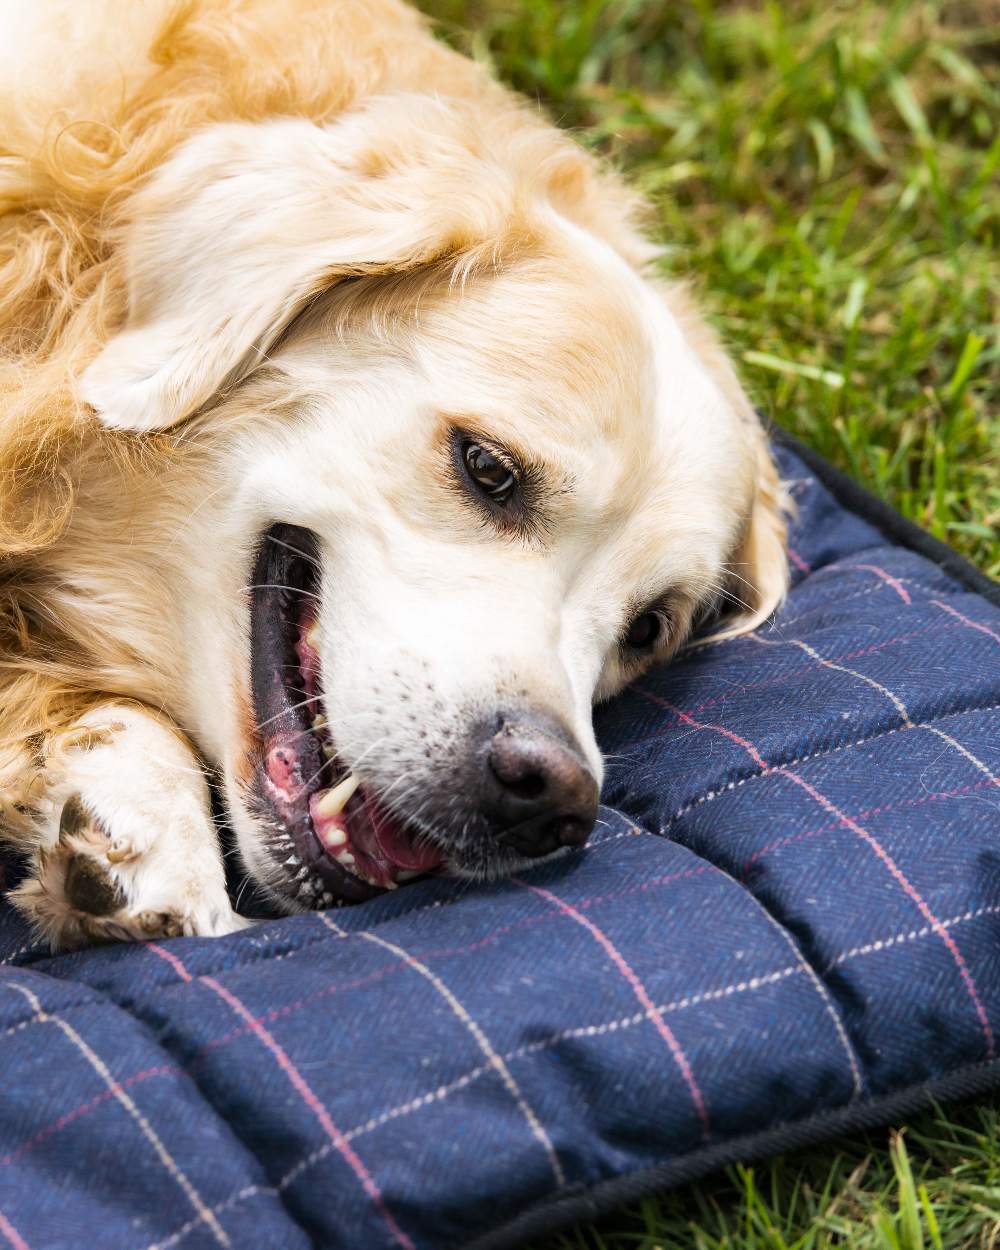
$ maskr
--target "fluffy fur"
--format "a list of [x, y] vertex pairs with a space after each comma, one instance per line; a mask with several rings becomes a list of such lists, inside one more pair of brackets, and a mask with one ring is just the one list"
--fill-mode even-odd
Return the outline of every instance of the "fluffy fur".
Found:
[[[637, 226], [642, 207], [622, 183], [474, 65], [432, 40], [417, 14], [393, 0], [193, 0], [122, 7], [101, 1], [0, 3], [0, 45], [19, 49], [0, 64], [0, 813], [4, 833], [36, 858], [19, 901], [55, 943], [147, 933], [149, 923], [87, 926], [62, 897], [60, 812], [80, 792], [109, 846], [132, 820], [126, 795], [95, 792], [94, 761], [120, 734], [122, 752], [158, 758], [203, 797], [203, 768], [220, 777], [247, 869], [266, 887], [275, 883], [245, 791], [256, 736], [248, 701], [245, 586], [254, 538], [270, 518], [310, 525], [339, 551], [336, 583], [349, 594], [322, 607], [327, 700], [345, 758], [371, 760], [371, 783], [385, 790], [413, 764], [412, 742], [379, 747], [386, 714], [425, 671], [445, 712], [435, 750], [455, 751], [466, 708], [527, 688], [572, 728], [597, 773], [588, 708], [640, 671], [619, 652], [623, 624], [666, 584], [675, 588], [668, 654], [721, 592], [743, 601], [731, 631], [755, 626], [785, 593], [783, 498], [761, 431], [724, 354], [683, 292], [661, 288], [645, 271], [655, 252]], [[456, 423], [559, 470], [575, 503], [551, 496], [550, 535], [518, 542], [469, 538], [470, 518], [440, 487], [442, 442]], [[215, 892], [211, 907], [165, 898], [114, 869], [128, 915], [181, 913], [185, 931], [215, 932], [236, 926]], [[142, 816], [169, 825], [178, 788], [155, 769], [141, 787], [165, 796]], [[377, 709], [370, 690], [401, 648], [413, 670], [383, 681]], [[52, 58], [76, 67], [57, 95], [50, 86]], [[467, 557], [484, 571], [455, 583], [455, 560]], [[214, 837], [204, 800], [188, 824]], [[484, 665], [496, 675], [470, 693], [470, 673]], [[504, 645], [483, 639], [502, 609]], [[563, 614], [558, 643], [537, 624]], [[400, 604], [409, 604], [416, 635], [399, 623]], [[448, 599], [447, 620], [427, 603]]]

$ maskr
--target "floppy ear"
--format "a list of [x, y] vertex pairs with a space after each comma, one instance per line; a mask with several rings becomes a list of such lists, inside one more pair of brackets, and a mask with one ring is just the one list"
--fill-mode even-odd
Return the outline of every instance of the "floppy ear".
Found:
[[[82, 375], [80, 392], [107, 427], [140, 432], [168, 428], [203, 406], [221, 387], [249, 373], [311, 295], [342, 277], [417, 267], [467, 246], [500, 223], [503, 195], [477, 196], [469, 165], [477, 158], [459, 138], [460, 131], [448, 107], [423, 98], [386, 97], [323, 128], [303, 120], [221, 124], [205, 129], [177, 150], [133, 201], [123, 243], [128, 302], [127, 320]], [[433, 180], [421, 151], [434, 144]]]
[[793, 512], [792, 500], [779, 477], [765, 433], [721, 341], [700, 314], [685, 285], [674, 285], [666, 291], [669, 304], [691, 345], [740, 420], [749, 443], [752, 477], [750, 509], [731, 560], [731, 597], [742, 606], [740, 613], [729, 616], [725, 628], [692, 645], [748, 633], [755, 629], [781, 605], [787, 591], [789, 578], [787, 559], [787, 519]]
[[780, 608], [788, 589], [789, 573], [787, 550], [787, 520], [793, 509], [791, 499], [779, 475], [762, 430], [757, 436], [757, 465], [755, 493], [747, 529], [738, 559], [744, 563], [744, 575], [753, 587], [752, 610], [741, 623], [741, 632], [750, 632]]
[[703, 641], [715, 641], [748, 633], [754, 630], [776, 611], [786, 596], [789, 580], [787, 553], [787, 519], [793, 512], [792, 500], [780, 479], [765, 436], [751, 409], [748, 417], [754, 424], [753, 437], [755, 444], [755, 477], [751, 507], [741, 538], [731, 562], [732, 571], [731, 586], [733, 598], [743, 605], [741, 611], [729, 618], [724, 628]]

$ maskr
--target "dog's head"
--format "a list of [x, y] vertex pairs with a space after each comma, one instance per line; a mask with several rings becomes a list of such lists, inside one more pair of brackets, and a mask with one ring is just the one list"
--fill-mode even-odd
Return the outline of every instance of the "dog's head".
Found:
[[129, 284], [129, 319], [85, 374], [82, 391], [108, 426], [151, 432], [188, 420], [181, 434], [208, 447], [212, 490], [178, 531], [191, 572], [190, 595], [171, 607], [192, 658], [175, 711], [221, 772], [247, 868], [289, 910], [361, 898], [430, 870], [485, 877], [586, 839], [594, 823], [602, 769], [590, 708], [678, 648], [698, 619], [726, 598], [740, 606], [734, 629], [754, 625], [774, 607], [786, 585], [779, 489], [760, 429], [719, 349], [676, 297], [641, 275], [645, 247], [628, 222], [623, 194], [566, 141], [517, 114], [485, 123], [467, 107], [401, 95], [376, 101], [324, 128], [296, 120], [210, 128], [183, 146], [137, 199], [124, 244]]

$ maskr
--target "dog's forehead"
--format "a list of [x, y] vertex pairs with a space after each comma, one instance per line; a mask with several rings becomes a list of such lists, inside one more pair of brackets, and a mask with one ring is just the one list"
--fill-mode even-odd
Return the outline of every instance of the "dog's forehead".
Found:
[[[302, 324], [290, 362], [322, 392], [329, 391], [329, 370], [360, 342], [371, 396], [364, 406], [364, 445], [397, 447], [400, 436], [427, 443], [423, 455], [432, 474], [449, 430], [465, 428], [512, 452], [520, 460], [552, 471], [543, 475], [561, 497], [548, 499], [550, 517], [584, 537], [596, 555], [621, 544], [632, 567], [675, 534], [672, 546], [688, 549], [702, 528], [731, 530], [732, 500], [742, 496], [739, 420], [685, 335], [663, 291], [641, 276], [607, 244], [551, 212], [540, 247], [465, 283], [433, 283], [410, 291], [405, 315], [379, 323], [376, 355], [365, 337], [340, 342], [322, 317]], [[309, 464], [323, 463], [326, 444], [321, 420]], [[375, 294], [359, 306], [361, 334], [379, 300]], [[407, 458], [395, 457], [392, 463], [403, 473]]]
[[595, 468], [613, 493], [639, 479], [648, 482], [657, 462], [671, 455], [685, 455], [688, 442], [713, 433], [726, 419], [725, 404], [662, 296], [610, 248], [583, 230], [557, 219], [543, 254], [526, 258], [439, 304], [422, 319], [418, 347], [440, 411], [469, 412], [499, 440], [544, 458], [554, 458], [573, 476], [589, 476]]
[[446, 381], [449, 391], [499, 425], [498, 434], [528, 427], [537, 438], [559, 442], [569, 433], [576, 442], [605, 439], [650, 426], [653, 358], [652, 346], [638, 310], [622, 289], [603, 287], [591, 268], [577, 260], [565, 264], [563, 257], [544, 257], [522, 262], [449, 303], [434, 320], [426, 322], [432, 351], [441, 365], [430, 373]]

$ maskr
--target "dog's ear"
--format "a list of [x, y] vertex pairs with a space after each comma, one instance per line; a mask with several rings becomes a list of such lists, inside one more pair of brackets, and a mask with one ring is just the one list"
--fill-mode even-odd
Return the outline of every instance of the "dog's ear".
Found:
[[745, 417], [751, 424], [748, 431], [753, 443], [752, 459], [754, 478], [750, 508], [728, 568], [729, 573], [726, 597], [729, 605], [736, 604], [738, 610], [727, 614], [723, 627], [692, 644], [696, 646], [750, 633], [768, 619], [781, 605], [787, 592], [789, 581], [787, 553], [787, 520], [794, 510], [791, 499], [779, 475], [766, 438], [755, 415], [747, 402]]
[[705, 321], [684, 285], [674, 285], [667, 290], [668, 302], [687, 339], [741, 423], [743, 438], [747, 440], [751, 502], [729, 563], [728, 599], [740, 609], [727, 617], [724, 629], [701, 641], [710, 641], [751, 632], [777, 610], [787, 593], [789, 578], [787, 558], [787, 518], [794, 512], [791, 499], [780, 478], [762, 425], [718, 336]]
[[780, 478], [764, 433], [754, 428], [756, 469], [754, 494], [747, 526], [734, 565], [735, 596], [745, 602], [745, 610], [732, 622], [732, 634], [750, 632], [772, 615], [783, 602], [788, 589], [789, 575], [787, 552], [787, 519], [792, 510], [791, 500]]
[[[222, 388], [244, 376], [265, 358], [269, 347], [312, 295], [343, 278], [413, 268], [460, 251], [501, 225], [503, 195], [479, 195], [470, 167], [476, 156], [460, 139], [460, 126], [449, 123], [449, 111], [434, 101], [387, 97], [324, 128], [303, 120], [221, 124], [205, 129], [177, 150], [133, 201], [123, 239], [128, 304], [126, 321], [81, 376], [80, 394], [108, 427], [139, 432], [166, 429], [201, 408]], [[426, 145], [434, 144], [433, 180], [427, 174]]]

